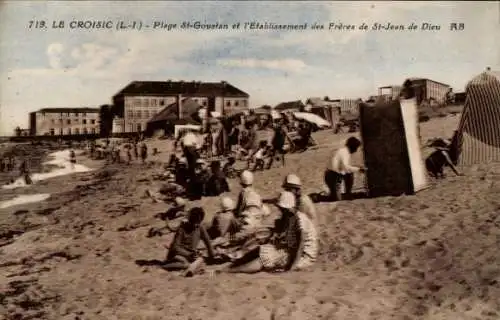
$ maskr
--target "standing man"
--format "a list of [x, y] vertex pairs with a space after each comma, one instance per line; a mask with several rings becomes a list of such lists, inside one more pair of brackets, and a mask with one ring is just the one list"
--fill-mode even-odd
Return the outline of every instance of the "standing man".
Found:
[[351, 196], [352, 189], [354, 182], [354, 172], [365, 172], [366, 169], [357, 167], [351, 165], [351, 155], [357, 152], [357, 151], [361, 145], [361, 141], [354, 137], [350, 137], [346, 142], [345, 146], [337, 150], [328, 164], [327, 170], [325, 171], [324, 180], [330, 191], [331, 200], [336, 201], [342, 200], [342, 196], [341, 189], [343, 182], [345, 186], [345, 193], [347, 197]]
[[187, 160], [188, 164], [188, 178], [194, 178], [195, 174], [196, 163], [199, 157], [197, 150], [197, 146], [198, 142], [197, 136], [191, 131], [187, 131], [180, 140], [183, 151], [184, 156]]
[[283, 167], [285, 167], [285, 152], [284, 148], [287, 137], [287, 133], [285, 127], [285, 126], [281, 120], [278, 120], [274, 128], [274, 135], [271, 142], [272, 149], [272, 153], [268, 164], [267, 169], [271, 168], [274, 160], [279, 156], [281, 159]]

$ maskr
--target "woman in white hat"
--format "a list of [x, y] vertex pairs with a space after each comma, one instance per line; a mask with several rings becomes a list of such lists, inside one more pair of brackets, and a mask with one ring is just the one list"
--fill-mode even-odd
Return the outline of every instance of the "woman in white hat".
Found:
[[316, 258], [317, 254], [317, 245], [313, 245], [318, 241], [312, 224], [305, 215], [300, 215], [295, 209], [295, 197], [292, 192], [284, 191], [280, 195], [277, 206], [282, 213], [281, 218], [276, 221], [274, 233], [269, 244], [262, 245], [233, 263], [227, 271], [234, 273], [254, 273], [262, 271], [277, 271], [298, 270], [310, 266]]
[[220, 211], [215, 214], [213, 219], [211, 225], [208, 230], [211, 239], [221, 238], [226, 236], [229, 232], [232, 222], [233, 224], [234, 217], [233, 210], [234, 212], [235, 205], [234, 201], [228, 197], [221, 197], [220, 202]]
[[296, 205], [296, 209], [300, 212], [306, 214], [311, 221], [316, 225], [318, 221], [317, 220], [317, 215], [315, 206], [311, 198], [307, 195], [302, 193], [302, 184], [300, 179], [297, 175], [293, 174], [288, 174], [285, 179], [282, 186], [285, 191], [289, 191], [293, 193], [297, 200]]

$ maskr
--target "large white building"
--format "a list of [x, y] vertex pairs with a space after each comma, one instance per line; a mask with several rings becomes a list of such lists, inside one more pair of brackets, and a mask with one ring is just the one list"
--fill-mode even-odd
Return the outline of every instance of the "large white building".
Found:
[[190, 98], [201, 106], [207, 107], [209, 111], [215, 111], [223, 115], [249, 110], [249, 95], [241, 90], [224, 81], [214, 83], [208, 82], [160, 81], [134, 81], [128, 85], [113, 97], [113, 102], [115, 111], [113, 125], [113, 133], [143, 132], [146, 128], [148, 121], [167, 106], [177, 102], [179, 97], [186, 98]]
[[99, 120], [100, 114], [98, 108], [44, 108], [30, 113], [30, 135], [34, 136], [47, 135], [60, 135], [58, 136], [68, 135], [99, 134]]

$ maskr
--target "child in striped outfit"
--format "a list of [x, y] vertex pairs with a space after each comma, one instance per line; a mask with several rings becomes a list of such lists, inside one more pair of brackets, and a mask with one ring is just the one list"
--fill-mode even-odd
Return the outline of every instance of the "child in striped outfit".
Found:
[[277, 206], [282, 211], [282, 217], [276, 221], [274, 233], [268, 244], [265, 244], [250, 252], [232, 264], [227, 271], [233, 273], [254, 273], [262, 271], [274, 272], [278, 271], [301, 270], [310, 266], [315, 262], [318, 254], [318, 242], [317, 233], [313, 223], [308, 219], [306, 215], [295, 210], [296, 200], [294, 194], [287, 191], [281, 193]]

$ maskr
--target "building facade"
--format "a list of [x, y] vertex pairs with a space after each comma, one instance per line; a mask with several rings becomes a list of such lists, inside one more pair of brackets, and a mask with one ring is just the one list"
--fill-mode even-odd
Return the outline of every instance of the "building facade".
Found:
[[398, 86], [393, 85], [389, 86], [379, 87], [378, 92], [378, 96], [382, 98], [387, 101], [392, 100], [396, 100], [399, 98], [402, 88], [402, 86]]
[[358, 114], [359, 112], [359, 103], [360, 103], [359, 99], [337, 99], [333, 100], [330, 100], [333, 104], [336, 107], [340, 109], [340, 113], [343, 114]]
[[123, 89], [113, 97], [113, 103], [115, 108], [114, 121], [115, 124], [114, 129], [122, 131], [115, 131], [112, 133], [135, 132], [143, 132], [146, 128], [148, 121], [167, 106], [179, 101], [180, 97], [185, 98], [189, 98], [210, 111], [216, 111], [222, 115], [226, 115], [244, 111], [249, 109], [249, 95], [241, 90], [224, 81], [216, 83], [199, 82], [169, 81], [160, 82], [154, 81], [134, 81]]
[[424, 102], [428, 102], [430, 103], [433, 101], [439, 104], [446, 103], [447, 95], [451, 88], [449, 85], [432, 80], [423, 78], [409, 78], [404, 82], [409, 84], [414, 90], [415, 96], [419, 105]]
[[46, 108], [30, 113], [30, 135], [36, 136], [47, 135], [61, 135], [99, 134], [99, 109], [95, 108]]

